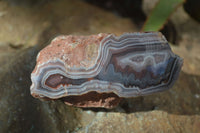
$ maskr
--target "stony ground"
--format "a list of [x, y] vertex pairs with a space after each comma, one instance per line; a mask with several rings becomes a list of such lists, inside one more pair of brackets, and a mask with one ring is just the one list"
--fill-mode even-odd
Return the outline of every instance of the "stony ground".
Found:
[[67, 106], [62, 101], [41, 101], [32, 97], [29, 88], [31, 84], [30, 78], [30, 74], [34, 67], [36, 56], [39, 50], [49, 43], [51, 39], [58, 35], [63, 34], [85, 35], [96, 34], [101, 32], [112, 33], [119, 35], [125, 32], [135, 32], [140, 30], [130, 19], [116, 16], [112, 13], [81, 1], [67, 0], [48, 1], [45, 5], [33, 6], [15, 5], [0, 0], [0, 91], [0, 132], [4, 132], [49, 133], [78, 132], [78, 133], [91, 132], [128, 132], [172, 132], [200, 132], [200, 50], [200, 24], [191, 19], [183, 10], [181, 6], [176, 13], [172, 15], [170, 19], [174, 24], [177, 31], [178, 38], [177, 45], [172, 46], [174, 52], [184, 58], [184, 65], [179, 78], [173, 88], [168, 91], [143, 97], [139, 97], [130, 99], [124, 99], [117, 108], [111, 110], [101, 109], [84, 109]]

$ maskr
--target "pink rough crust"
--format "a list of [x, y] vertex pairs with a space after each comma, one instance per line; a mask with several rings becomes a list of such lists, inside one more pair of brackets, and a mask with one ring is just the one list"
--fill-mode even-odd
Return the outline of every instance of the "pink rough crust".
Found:
[[[97, 35], [83, 36], [71, 36], [73, 35], [65, 36], [59, 36], [52, 40], [51, 44], [46, 47], [42, 50], [40, 52], [37, 58], [37, 64], [36, 66], [49, 61], [49, 60], [60, 59], [67, 65], [66, 68], [68, 67], [72, 67], [74, 66], [79, 67], [84, 65], [84, 67], [88, 67], [93, 66], [97, 57], [98, 50], [101, 40], [110, 34], [101, 33]], [[33, 73], [37, 70], [35, 69], [34, 69]], [[74, 55], [78, 55], [79, 56], [74, 56]], [[83, 62], [86, 61], [88, 62]]]

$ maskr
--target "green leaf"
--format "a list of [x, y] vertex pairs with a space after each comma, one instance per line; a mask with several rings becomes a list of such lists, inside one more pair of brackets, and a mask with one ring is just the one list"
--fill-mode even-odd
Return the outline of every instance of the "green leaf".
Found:
[[146, 21], [142, 29], [142, 31], [159, 31], [164, 25], [167, 21], [167, 20], [169, 17], [175, 10], [178, 6], [182, 4], [185, 0], [160, 0], [156, 5]]

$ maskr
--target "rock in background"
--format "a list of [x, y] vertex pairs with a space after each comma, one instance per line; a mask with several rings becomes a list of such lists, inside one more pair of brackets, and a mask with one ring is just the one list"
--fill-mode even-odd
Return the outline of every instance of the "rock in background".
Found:
[[174, 24], [178, 35], [178, 45], [173, 47], [175, 52], [185, 59], [183, 70], [180, 75], [179, 79], [176, 83], [173, 88], [168, 91], [148, 96], [126, 99], [116, 108], [111, 110], [101, 109], [84, 109], [71, 107], [58, 100], [56, 101], [41, 101], [32, 97], [29, 90], [31, 83], [30, 78], [30, 74], [35, 64], [35, 59], [39, 50], [49, 43], [49, 41], [58, 35], [63, 34], [85, 35], [96, 34], [101, 32], [112, 33], [119, 35], [125, 32], [135, 32], [139, 30], [135, 24], [128, 18], [122, 18], [108, 11], [101, 9], [96, 6], [81, 1], [67, 0], [52, 0], [42, 4], [32, 6], [28, 5], [21, 5], [16, 4], [11, 1], [0, 1], [0, 91], [0, 132], [7, 132], [50, 133], [77, 132], [81, 133], [86, 132], [168, 132], [200, 132], [200, 82], [199, 65], [200, 55], [198, 51], [200, 30], [198, 29], [199, 23], [195, 22], [180, 8], [181, 12], [177, 12], [177, 16], [185, 16], [174, 22], [177, 18], [172, 16], [171, 20]]
[[[199, 39], [200, 31], [200, 23], [197, 21], [196, 21], [188, 14], [183, 6], [181, 6], [170, 16], [169, 21], [166, 25], [173, 25], [174, 29], [168, 29], [171, 34], [174, 34], [175, 38], [176, 45], [179, 45], [179, 47], [173, 47], [174, 52], [184, 58], [184, 65], [182, 70], [186, 73], [196, 75], [200, 75], [200, 64], [199, 66], [200, 59], [200, 37]], [[147, 16], [149, 15], [151, 11], [159, 0], [150, 0], [152, 1], [147, 0], [143, 0], [143, 9], [145, 13]], [[189, 0], [185, 3], [187, 4], [187, 3], [191, 5], [191, 1]], [[195, 4], [195, 1], [192, 1], [193, 4]], [[197, 6], [199, 2], [196, 1]]]

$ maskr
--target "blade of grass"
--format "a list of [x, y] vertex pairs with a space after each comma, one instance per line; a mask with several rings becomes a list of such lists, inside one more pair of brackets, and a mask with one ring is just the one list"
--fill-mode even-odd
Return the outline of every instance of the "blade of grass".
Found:
[[142, 29], [142, 31], [159, 31], [164, 25], [167, 21], [167, 20], [169, 17], [175, 10], [178, 6], [182, 4], [185, 0], [160, 0], [156, 5], [149, 16], [148, 17], [148, 18], [145, 23]]

